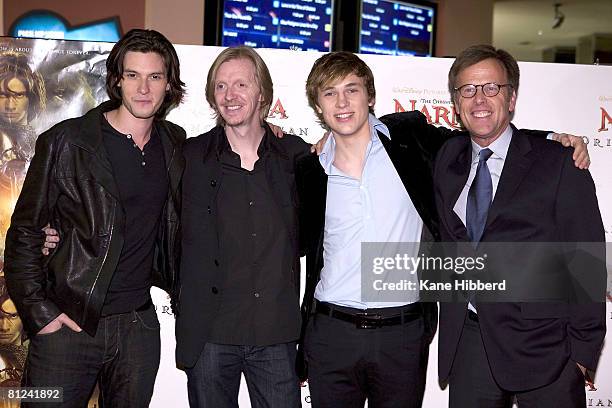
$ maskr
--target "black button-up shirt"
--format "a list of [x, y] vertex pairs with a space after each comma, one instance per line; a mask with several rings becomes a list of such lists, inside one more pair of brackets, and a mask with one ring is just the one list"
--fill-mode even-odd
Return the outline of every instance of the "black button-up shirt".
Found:
[[102, 314], [107, 315], [132, 311], [146, 303], [150, 297], [151, 278], [155, 241], [159, 227], [160, 218], [168, 193], [168, 182], [162, 143], [154, 126], [151, 137], [142, 150], [135, 144], [130, 135], [123, 134], [112, 128], [106, 120], [102, 119], [103, 142], [111, 163], [115, 180], [120, 196], [120, 201], [125, 217], [124, 243], [120, 257], [105, 298]]
[[286, 336], [278, 323], [284, 304], [278, 301], [293, 291], [291, 263], [291, 242], [265, 172], [273, 152], [269, 147], [268, 138], [274, 136], [266, 132], [258, 149], [258, 158], [252, 171], [241, 168], [240, 156], [232, 151], [227, 139], [223, 139], [223, 149], [220, 155], [222, 178], [217, 198], [220, 260], [224, 273], [220, 307], [212, 327], [210, 341], [214, 343], [246, 345], [263, 345], [274, 344], [279, 334]]

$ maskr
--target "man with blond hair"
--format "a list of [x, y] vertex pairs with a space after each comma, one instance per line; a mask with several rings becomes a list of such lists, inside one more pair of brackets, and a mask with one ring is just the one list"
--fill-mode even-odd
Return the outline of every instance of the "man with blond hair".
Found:
[[310, 146], [296, 136], [275, 137], [264, 120], [271, 105], [273, 93], [271, 76], [263, 60], [252, 48], [236, 47], [223, 50], [209, 69], [205, 94], [217, 117], [217, 126], [207, 133], [187, 141], [184, 147], [186, 166], [183, 178], [181, 292], [176, 327], [178, 365], [186, 369], [190, 406], [215, 408], [236, 407], [242, 372], [245, 377], [253, 407], [300, 407], [300, 387], [295, 371], [296, 344], [300, 331], [299, 293], [298, 214], [295, 180], [295, 162], [298, 157], [308, 153]]

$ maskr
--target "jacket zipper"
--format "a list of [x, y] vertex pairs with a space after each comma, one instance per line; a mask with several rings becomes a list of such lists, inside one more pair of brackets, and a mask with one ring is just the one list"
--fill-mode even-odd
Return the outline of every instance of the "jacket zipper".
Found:
[[[89, 292], [84, 306], [83, 323], [84, 323], [87, 317], [88, 311], [88, 306], [90, 302], [91, 296], [96, 286], [98, 280], [100, 276], [101, 272], [105, 265], [108, 254], [110, 250], [111, 243], [115, 225], [113, 221], [109, 235], [107, 247], [100, 267], [97, 272], [96, 277], [91, 288]], [[116, 203], [114, 203], [112, 213], [112, 218], [114, 221], [115, 215], [116, 207]]]

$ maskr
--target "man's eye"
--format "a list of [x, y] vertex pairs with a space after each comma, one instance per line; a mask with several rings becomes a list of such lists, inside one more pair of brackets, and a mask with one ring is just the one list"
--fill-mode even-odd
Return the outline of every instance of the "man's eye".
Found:
[[217, 84], [216, 87], [216, 89], [221, 90], [225, 89], [225, 84]]
[[327, 91], [329, 92], [325, 92], [324, 95], [325, 97], [329, 97], [334, 96], [335, 93], [331, 91]]
[[134, 73], [125, 73], [124, 76], [126, 78], [132, 79], [136, 78], [136, 74]]

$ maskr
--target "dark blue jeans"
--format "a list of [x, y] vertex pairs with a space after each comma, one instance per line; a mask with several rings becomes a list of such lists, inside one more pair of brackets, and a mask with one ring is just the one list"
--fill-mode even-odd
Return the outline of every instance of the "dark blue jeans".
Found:
[[[22, 386], [35, 387], [63, 387], [63, 402], [58, 404], [44, 404], [45, 407], [59, 406], [64, 407], [85, 407], [97, 380], [100, 380], [100, 395], [101, 403], [108, 407], [148, 407], [152, 394], [160, 360], [160, 343], [159, 324], [155, 310], [152, 306], [145, 311], [124, 313], [101, 318], [95, 338], [83, 332], [78, 333], [65, 326], [55, 333], [34, 336], [31, 340], [22, 382]], [[28, 404], [23, 402], [22, 407], [40, 407], [40, 403]]]
[[253, 346], [226, 345], [206, 343], [195, 366], [187, 370], [189, 403], [191, 407], [210, 408], [238, 408], [238, 398], [241, 376], [241, 372], [244, 374], [249, 393], [252, 408], [291, 408], [300, 407], [300, 386], [295, 370], [296, 344], [292, 342], [261, 347]]

